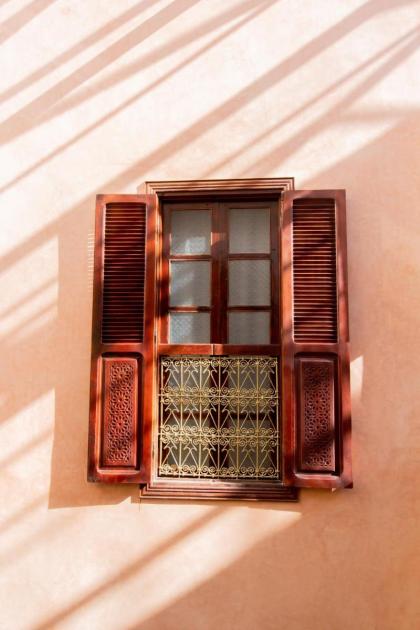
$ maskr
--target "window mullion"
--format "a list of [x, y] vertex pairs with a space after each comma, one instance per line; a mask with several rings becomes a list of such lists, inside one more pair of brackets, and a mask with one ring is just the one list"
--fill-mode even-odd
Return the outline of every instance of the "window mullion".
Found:
[[227, 344], [228, 317], [227, 313], [228, 303], [228, 231], [227, 206], [223, 203], [218, 203], [218, 220], [220, 240], [219, 251], [220, 278], [219, 295], [219, 314], [220, 322], [218, 339], [216, 343]]
[[214, 203], [212, 213], [212, 315], [211, 338], [211, 343], [221, 343], [225, 337], [226, 323], [226, 282], [226, 264], [224, 261], [224, 256], [226, 235], [224, 229], [221, 203]]

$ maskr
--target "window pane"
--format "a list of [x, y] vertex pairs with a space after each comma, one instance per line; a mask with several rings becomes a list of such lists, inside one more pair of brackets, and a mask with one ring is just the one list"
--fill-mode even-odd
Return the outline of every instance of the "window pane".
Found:
[[210, 343], [210, 313], [170, 313], [170, 343]]
[[171, 254], [210, 254], [211, 216], [210, 210], [173, 210], [171, 213]]
[[270, 344], [270, 312], [229, 312], [229, 326], [228, 343], [233, 344]]
[[270, 210], [266, 208], [257, 209], [248, 208], [244, 209], [229, 209], [229, 249], [230, 253], [270, 253]]
[[229, 262], [229, 306], [263, 306], [271, 304], [270, 275], [270, 261], [266, 260], [235, 260]]
[[175, 306], [210, 306], [210, 262], [206, 261], [172, 261], [170, 265], [170, 305]]

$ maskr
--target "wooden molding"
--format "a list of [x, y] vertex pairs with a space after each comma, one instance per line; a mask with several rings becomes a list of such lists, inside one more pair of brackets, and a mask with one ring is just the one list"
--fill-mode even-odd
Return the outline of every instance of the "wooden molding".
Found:
[[138, 187], [138, 193], [156, 194], [162, 197], [185, 195], [192, 195], [224, 194], [258, 192], [280, 194], [285, 191], [290, 190], [294, 190], [294, 177], [283, 177], [281, 178], [259, 178], [237, 179], [218, 179], [196, 180], [162, 181], [146, 181]]
[[258, 501], [295, 502], [299, 500], [299, 489], [295, 487], [285, 486], [278, 482], [252, 482], [248, 481], [232, 482], [220, 481], [216, 483], [193, 480], [183, 480], [179, 479], [173, 480], [160, 478], [153, 480], [149, 483], [140, 486], [140, 499], [213, 500], [235, 500]]

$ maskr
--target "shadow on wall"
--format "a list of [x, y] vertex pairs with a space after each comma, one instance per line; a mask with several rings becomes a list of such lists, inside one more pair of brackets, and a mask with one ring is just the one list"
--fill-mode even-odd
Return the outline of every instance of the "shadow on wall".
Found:
[[[381, 428], [375, 427], [379, 434], [371, 430], [371, 444], [376, 453], [380, 440], [382, 453], [391, 456], [389, 436], [393, 434], [396, 416], [400, 413], [400, 402], [391, 395], [379, 402], [376, 393], [377, 382], [386, 382], [390, 393], [394, 386], [402, 378], [401, 365], [392, 359], [395, 348], [389, 341], [395, 334], [402, 342], [406, 337], [406, 330], [415, 330], [415, 314], [406, 309], [403, 301], [386, 305], [388, 316], [378, 327], [377, 312], [372, 305], [381, 295], [384, 285], [388, 296], [391, 284], [399, 291], [401, 279], [397, 273], [400, 265], [396, 251], [385, 259], [378, 258], [377, 249], [387, 249], [387, 235], [400, 225], [401, 214], [395, 212], [395, 191], [404, 190], [405, 198], [412, 198], [412, 213], [416, 205], [417, 186], [409, 181], [405, 157], [413, 140], [413, 131], [416, 120], [414, 115], [365, 148], [320, 175], [323, 182], [345, 182], [348, 192], [348, 223], [351, 347], [352, 359], [362, 355], [364, 364], [363, 399], [353, 403], [353, 417], [356, 458], [356, 490], [359, 483], [357, 476], [357, 444], [362, 436], [367, 436], [367, 428], [361, 424], [368, 418], [381, 418]], [[56, 364], [59, 370], [60, 360], [70, 359], [75, 366], [73, 387], [66, 381], [56, 388], [56, 419], [50, 495], [50, 507], [117, 502], [130, 496], [137, 501], [138, 490], [136, 486], [119, 487], [85, 484], [86, 450], [80, 448], [82, 435], [85, 445], [87, 441], [87, 425], [89, 369], [89, 357], [85, 354], [90, 342], [90, 331], [83, 331], [81, 338], [75, 341], [69, 333], [69, 346], [64, 353], [57, 347]], [[75, 225], [83, 226], [81, 221], [67, 217], [60, 235], [60, 279], [59, 322], [61, 312], [66, 320], [72, 307], [66, 303], [64, 295], [76, 295], [72, 283], [75, 240], [68, 237]], [[367, 199], [361, 193], [370, 190], [372, 180], [376, 181], [374, 189], [382, 192]], [[78, 287], [81, 299], [79, 303], [89, 301], [85, 287]], [[386, 456], [378, 465], [386, 469], [390, 463]], [[76, 411], [86, 408], [84, 415], [72, 415], [72, 405]], [[410, 355], [410, 340], [406, 339], [407, 346], [402, 353]], [[382, 349], [382, 362], [377, 361], [378, 346]], [[378, 214], [379, 205], [380, 219], [373, 221], [367, 219]], [[89, 210], [84, 215], [93, 215], [93, 198]], [[320, 186], [315, 182], [307, 182], [307, 188]], [[85, 252], [84, 269], [90, 265]], [[81, 321], [86, 321], [86, 313], [80, 313]], [[374, 341], [369, 331], [376, 331]], [[412, 378], [407, 364], [407, 378]], [[366, 345], [368, 338], [373, 341]], [[366, 451], [366, 446], [358, 452]]]
[[[217, 505], [152, 550], [146, 552], [113, 573], [92, 588], [87, 588], [80, 597], [34, 626], [34, 630], [47, 630], [78, 619], [91, 606], [112, 597], [123, 588], [126, 594], [133, 593], [127, 617], [134, 621], [125, 625], [130, 630], [151, 630], [165, 628], [199, 628], [203, 630], [240, 627], [244, 630], [252, 630], [256, 628], [301, 630], [305, 628], [324, 628], [326, 617], [330, 628], [375, 628], [379, 626], [387, 630], [398, 627], [411, 628], [400, 624], [401, 618], [414, 620], [417, 608], [417, 592], [415, 579], [416, 561], [412, 552], [418, 538], [415, 526], [401, 541], [401, 530], [406, 518], [396, 504], [397, 518], [387, 520], [387, 506], [370, 508], [366, 497], [340, 492], [328, 497], [329, 507], [341, 517], [336, 521], [332, 519], [331, 509], [325, 510], [324, 493], [316, 490], [306, 502], [305, 518], [300, 520], [299, 505], [294, 513], [283, 506], [278, 508], [288, 513], [288, 522], [280, 527], [276, 521], [276, 532], [263, 535], [256, 544], [249, 544], [238, 554], [232, 554], [232, 531], [225, 538], [209, 539], [208, 545], [217, 544], [218, 570], [207, 568], [200, 556], [197, 536], [206, 539], [213, 522], [230, 512], [229, 504]], [[146, 593], [138, 597], [138, 580], [146, 584], [149, 573], [152, 580], [160, 579], [163, 596], [158, 603], [149, 601]], [[184, 566], [179, 555], [179, 544], [193, 538], [196, 553], [188, 555], [188, 562]], [[351, 520], [352, 528], [347, 528], [343, 538], [343, 518]], [[264, 505], [252, 504], [249, 509], [264, 510]], [[384, 600], [383, 588], [395, 595]], [[170, 572], [166, 566], [173, 561], [174, 567]], [[380, 585], [372, 592], [371, 584]], [[326, 599], [325, 584], [329, 585]], [[409, 585], [401, 590], [401, 583]]]
[[[166, 608], [144, 614], [139, 596], [133, 604], [138, 617], [131, 628], [141, 630], [170, 627], [202, 627], [280, 628], [277, 616], [282, 611], [281, 625], [291, 630], [307, 627], [321, 628], [326, 620], [324, 584], [328, 586], [330, 628], [343, 627], [342, 609], [354, 611], [353, 627], [377, 627], [378, 619], [383, 619], [382, 629], [401, 627], [401, 618], [413, 619], [418, 595], [410, 587], [414, 564], [415, 528], [406, 529], [411, 516], [404, 488], [411, 489], [414, 476], [408, 449], [401, 446], [401, 431], [414, 430], [419, 411], [412, 398], [402, 411], [400, 395], [416, 392], [418, 367], [411, 355], [417, 339], [417, 315], [410, 306], [409, 297], [419, 286], [418, 269], [407, 270], [407, 259], [401, 255], [417, 225], [418, 190], [414, 176], [416, 149], [419, 145], [417, 112], [398, 113], [399, 123], [379, 138], [318, 175], [314, 181], [297, 182], [299, 187], [346, 187], [348, 192], [348, 225], [351, 345], [353, 358], [364, 356], [363, 395], [353, 403], [356, 487], [352, 492], [329, 494], [318, 491], [305, 492], [299, 506], [265, 504], [249, 505], [249, 509], [291, 511], [305, 516], [286, 529], [270, 535], [231, 564], [189, 591], [187, 587], [166, 600]], [[13, 370], [3, 370], [1, 377], [1, 422], [6, 420], [49, 392], [55, 391], [55, 418], [49, 508], [119, 503], [127, 499], [137, 501], [138, 487], [87, 484], [86, 472], [90, 331], [84, 324], [90, 322], [94, 193], [4, 257], [0, 269], [4, 272], [53, 240], [58, 242], [58, 298], [43, 312], [39, 311], [2, 341], [3, 365], [16, 365], [16, 357], [26, 357], [19, 367], [19, 380]], [[141, 181], [146, 173], [208, 131], [222, 119], [237, 112], [263, 92], [386, 7], [405, 5], [401, 0], [389, 2], [370, 0], [343, 20], [195, 123], [106, 183], [100, 192], [116, 192]], [[254, 167], [253, 176], [281, 175], [282, 162], [326, 127], [342, 122], [350, 105], [407, 58], [418, 46], [418, 29], [414, 29], [387, 47], [384, 63], [331, 110], [306, 126], [301, 126], [295, 136], [269, 151]], [[38, 626], [38, 630], [54, 627], [147, 569], [157, 558], [228, 510], [229, 503], [216, 507], [153, 550], [141, 556]], [[2, 127], [8, 141], [45, 118], [44, 106], [52, 106], [59, 94], [53, 90], [26, 107], [18, 126]], [[128, 49], [123, 41], [87, 67], [83, 67], [60, 85], [66, 95]], [[192, 2], [172, 2], [161, 16], [133, 35], [133, 45], [182, 13]], [[35, 0], [7, 22], [4, 40], [51, 3]], [[2, 531], [13, 526], [46, 500], [40, 495], [2, 525]], [[141, 2], [110, 24], [109, 31], [153, 3]], [[13, 454], [15, 460], [50, 437], [48, 430]], [[285, 122], [281, 120], [240, 149], [245, 153]], [[395, 482], [383, 484], [390, 476], [390, 461], [399, 475], [397, 494]], [[66, 145], [23, 173], [18, 181], [59, 153]], [[341, 81], [307, 104], [307, 108], [341, 86]], [[41, 285], [25, 299], [29, 300], [56, 280]], [[231, 19], [241, 17], [241, 8], [230, 10]], [[243, 2], [241, 6], [245, 15], [255, 3]], [[217, 553], [226, 553], [225, 542], [220, 540]], [[212, 169], [221, 177], [223, 162]], [[353, 527], [341, 528], [348, 515]], [[97, 30], [98, 40], [109, 32], [105, 29]], [[85, 40], [88, 46], [96, 41], [94, 34]], [[397, 193], [403, 191], [403, 203], [397, 203]], [[385, 588], [395, 599], [382, 597]], [[44, 315], [53, 315], [47, 324], [42, 322]], [[404, 434], [404, 444], [410, 443], [410, 435]], [[72, 139], [76, 142], [92, 128]], [[337, 527], [333, 516], [340, 515]], [[94, 125], [102, 124], [112, 113]], [[383, 388], [378, 396], [378, 382]]]
[[[51, 324], [39, 326], [36, 332], [11, 334], [3, 344], [3, 360], [12, 364], [16, 356], [27, 357], [21, 368], [21, 380], [17, 382], [12, 373], [4, 373], [2, 379], [3, 405], [1, 411], [2, 419], [6, 419], [47, 392], [54, 389], [56, 406], [49, 506], [53, 508], [116, 503], [126, 499], [137, 500], [137, 486], [106, 486], [87, 484], [86, 472], [90, 330], [85, 329], [85, 322], [90, 320], [92, 261], [91, 249], [94, 213], [94, 198], [93, 194], [3, 258], [0, 269], [5, 270], [52, 239], [58, 239], [59, 265], [57, 316]], [[412, 134], [416, 119], [412, 111], [406, 119], [382, 137], [320, 175], [319, 181], [299, 183], [320, 188], [320, 181], [331, 187], [338, 182], [347, 188], [349, 200], [349, 257], [351, 293], [358, 297], [351, 306], [351, 327], [353, 357], [364, 355], [365, 373], [363, 402], [358, 405], [355, 420], [356, 432], [363, 431], [357, 419], [366, 413], [378, 413], [378, 400], [372, 400], [377, 368], [376, 347], [363, 345], [374, 322], [370, 311], [362, 311], [374, 298], [374, 292], [384, 284], [384, 267], [374, 255], [373, 243], [380, 245], [377, 223], [366, 221], [366, 207], [377, 213], [377, 197], [367, 200], [358, 192], [370, 190], [373, 179], [375, 191], [381, 190], [381, 226], [395, 223], [394, 189], [401, 189], [414, 200], [415, 192], [407, 175], [406, 156], [412, 154]], [[144, 173], [187, 146], [226, 117], [232, 115], [291, 73], [383, 9], [405, 3], [370, 0], [344, 19], [219, 106], [212, 112], [106, 183], [100, 192], [117, 192], [133, 182], [140, 182]], [[348, 107], [412, 53], [418, 45], [420, 31], [413, 29], [386, 49], [387, 56], [383, 64], [333, 108], [314, 123], [301, 127], [293, 138], [273, 149], [256, 165], [254, 173], [266, 176], [280, 174], [282, 161], [326, 127], [341, 121]], [[62, 82], [58, 91], [53, 88], [16, 114], [17, 127], [10, 122], [2, 128], [8, 140], [45, 120], [46, 112], [57, 100], [59, 91], [68, 94], [145, 37], [179, 16], [192, 3], [174, 1], [147, 25], [134, 30], [130, 40], [120, 42]], [[226, 12], [232, 20], [251, 9], [254, 3], [250, 2]], [[388, 401], [382, 415], [386, 424], [391, 422], [396, 409], [395, 401]], [[407, 311], [393, 314], [393, 321], [398, 315], [401, 327], [411, 324]], [[385, 347], [390, 331], [386, 320], [381, 327], [381, 343]], [[392, 384], [396, 370], [393, 363], [385, 368], [385, 378]], [[48, 3], [32, 2], [28, 21], [36, 8], [42, 10]], [[387, 282], [397, 281], [390, 268]], [[322, 98], [342, 85], [338, 84], [322, 94]], [[356, 261], [368, 261], [362, 272]], [[220, 23], [209, 19], [209, 30]], [[173, 48], [168, 44], [162, 51], [162, 56]], [[243, 146], [242, 152], [252, 149], [253, 143]], [[99, 29], [98, 38], [107, 34], [106, 29]], [[151, 4], [144, 2], [137, 5], [141, 10]], [[176, 43], [181, 47], [188, 42], [185, 38]], [[92, 36], [86, 39], [90, 46], [96, 39]], [[49, 434], [39, 436], [38, 440], [48, 439]], [[39, 168], [39, 163], [22, 175]], [[286, 121], [278, 121], [273, 127], [281, 126]], [[200, 54], [209, 50], [207, 44]], [[111, 23], [110, 31], [118, 24]], [[28, 444], [25, 453], [34, 445]], [[69, 58], [64, 53], [62, 62]]]
[[[414, 578], [417, 565], [412, 553], [418, 539], [414, 529], [404, 541], [400, 541], [398, 529], [386, 524], [380, 536], [377, 530], [382, 527], [382, 522], [360, 512], [356, 520], [350, 508], [347, 513], [355, 526], [348, 530], [344, 540], [342, 527], [330, 522], [321, 511], [308, 513], [303, 520], [267, 537], [221, 571], [178, 597], [167, 597], [168, 604], [154, 613], [146, 616], [139, 607], [138, 621], [129, 626], [129, 630], [150, 630], [180, 628], [199, 628], [205, 630], [239, 628], [243, 630], [268, 629], [306, 630], [312, 628], [351, 629], [358, 628], [367, 629], [380, 627], [386, 630], [415, 628], [411, 624], [418, 613], [418, 595]], [[384, 598], [381, 587], [370, 599], [365, 596], [373, 584], [381, 584], [393, 597]], [[344, 501], [337, 501], [335, 508], [343, 509]], [[227, 551], [222, 542], [219, 553]], [[328, 596], [324, 591], [328, 583]], [[402, 583], [408, 587], [400, 589]]]

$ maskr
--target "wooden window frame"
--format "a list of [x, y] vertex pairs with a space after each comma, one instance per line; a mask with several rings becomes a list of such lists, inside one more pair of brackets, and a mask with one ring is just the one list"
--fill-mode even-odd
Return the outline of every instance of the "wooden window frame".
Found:
[[[95, 255], [88, 468], [88, 480], [109, 483], [139, 483], [142, 497], [154, 499], [235, 499], [281, 501], [297, 501], [299, 488], [352, 488], [350, 449], [351, 437], [348, 330], [345, 190], [294, 190], [294, 178], [266, 178], [262, 179], [150, 181], [141, 186], [137, 195], [97, 195], [96, 208]], [[239, 346], [222, 343], [180, 345], [158, 344], [160, 315], [159, 284], [162, 272], [162, 208], [165, 203], [192, 202], [275, 202], [278, 208], [279, 278], [281, 301], [278, 311], [278, 344]], [[158, 360], [161, 355], [176, 355], [180, 352], [197, 355], [254, 354], [279, 357], [281, 378], [282, 476], [278, 481], [201, 479], [158, 477], [155, 457], [158, 426]], [[139, 322], [139, 338], [134, 327], [133, 313], [141, 313], [132, 301], [141, 300], [144, 326]], [[112, 325], [104, 337], [104, 322]]]
[[[168, 246], [163, 244], [163, 212], [165, 204], [184, 202], [201, 204], [205, 203], [254, 202], [258, 204], [268, 202], [275, 203], [280, 211], [283, 193], [294, 188], [294, 178], [268, 178], [262, 179], [161, 181], [148, 181], [139, 189], [138, 193], [153, 194], [157, 196], [157, 207], [156, 216], [158, 239], [157, 257], [166, 268], [167, 260], [163, 255]], [[158, 477], [156, 473], [157, 433], [158, 411], [155, 404], [152, 417], [147, 419], [143, 427], [143, 452], [153, 453], [150, 462], [149, 478], [141, 487], [141, 495], [146, 498], [215, 499], [238, 499], [253, 500], [296, 501], [298, 497], [298, 488], [284, 484], [283, 479], [277, 481], [201, 479], [179, 478], [174, 479]], [[279, 335], [276, 343], [257, 345], [236, 345], [224, 343], [196, 344], [177, 344], [161, 343], [157, 344], [157, 362], [162, 355], [176, 355], [181, 353], [195, 355], [250, 354], [272, 356], [278, 356], [281, 364], [281, 345]], [[274, 296], [272, 287], [271, 320], [270, 332], [276, 339], [276, 332], [272, 332], [275, 325], [280, 332], [280, 308], [278, 296]], [[163, 300], [163, 309], [168, 309], [168, 297], [165, 293], [156, 302], [156, 320], [161, 322], [159, 307]], [[273, 261], [271, 252], [272, 276], [277, 276], [275, 288], [279, 287], [280, 270], [277, 261]], [[158, 287], [163, 273], [161, 264], [157, 263], [156, 276]], [[281, 241], [280, 226], [276, 224], [278, 247]], [[282, 458], [285, 454], [283, 434], [281, 448]], [[160, 339], [161, 331], [156, 331], [155, 339]], [[251, 259], [253, 255], [243, 255]]]
[[[158, 345], [179, 345], [169, 341], [169, 318], [171, 312], [205, 312], [210, 314], [210, 340], [207, 345], [234, 345], [228, 342], [228, 318], [230, 312], [270, 312], [269, 332], [270, 340], [266, 345], [278, 346], [280, 342], [280, 242], [278, 199], [273, 200], [267, 199], [267, 201], [208, 201], [199, 203], [195, 201], [179, 202], [162, 202], [163, 225], [161, 242], [158, 247], [160, 253], [161, 263], [157, 278], [159, 289], [158, 328], [157, 333]], [[266, 253], [229, 253], [229, 231], [227, 217], [230, 208], [243, 208], [248, 205], [253, 208], [268, 208], [270, 212], [270, 250]], [[229, 273], [228, 265], [230, 260], [267, 260], [270, 264], [270, 302], [264, 305], [229, 305], [228, 284], [227, 280]], [[210, 285], [210, 304], [206, 306], [195, 305], [181, 306], [170, 305], [169, 286], [170, 266], [173, 261], [205, 261], [210, 263]], [[210, 254], [172, 254], [170, 250], [170, 241], [172, 212], [177, 211], [177, 206], [187, 211], [202, 210], [211, 212], [211, 233], [212, 239]], [[256, 344], [240, 344], [247, 347], [245, 352], [250, 353]]]

